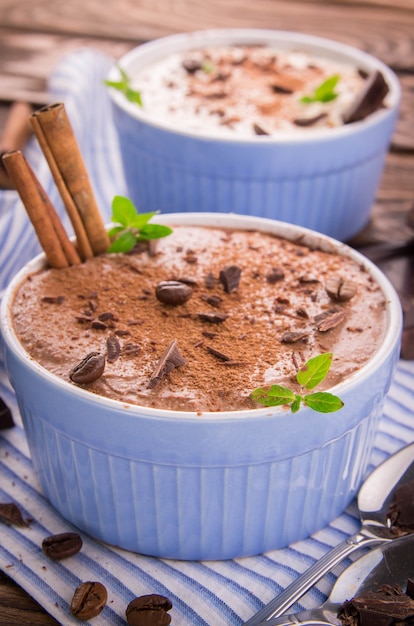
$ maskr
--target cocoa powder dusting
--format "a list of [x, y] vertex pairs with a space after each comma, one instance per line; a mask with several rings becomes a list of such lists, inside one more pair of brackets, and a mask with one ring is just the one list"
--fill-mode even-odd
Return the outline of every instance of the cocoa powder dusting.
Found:
[[[26, 351], [53, 373], [68, 381], [70, 372], [90, 353], [109, 354], [105, 368], [98, 379], [79, 384], [92, 392], [130, 403], [160, 408], [201, 412], [255, 408], [248, 394], [257, 387], [276, 383], [292, 385], [298, 365], [321, 352], [321, 345], [334, 354], [333, 366], [322, 388], [337, 383], [369, 359], [376, 350], [386, 329], [383, 295], [365, 270], [351, 260], [257, 232], [171, 225], [174, 234], [158, 242], [156, 256], [145, 251], [137, 255], [99, 255], [74, 268], [48, 269], [33, 275], [21, 285], [13, 305], [15, 328]], [[338, 323], [322, 333], [318, 326], [319, 315], [331, 314], [332, 300], [324, 287], [330, 276], [344, 275], [355, 284], [355, 296], [340, 304], [346, 315], [346, 323]], [[191, 298], [175, 306], [158, 300], [154, 289], [163, 281], [169, 281], [174, 277], [185, 276], [191, 283]], [[155, 387], [149, 383], [163, 355], [175, 339], [184, 364], [167, 370]], [[240, 269], [237, 289], [228, 291], [219, 279], [222, 268], [234, 266]], [[90, 285], [95, 289], [94, 305], [85, 315], [85, 304], [91, 300]], [[57, 298], [65, 293], [58, 305], [42, 300], [46, 297]], [[278, 280], [268, 280], [275, 270], [275, 258], [277, 262]], [[196, 263], [188, 263], [189, 250]]]

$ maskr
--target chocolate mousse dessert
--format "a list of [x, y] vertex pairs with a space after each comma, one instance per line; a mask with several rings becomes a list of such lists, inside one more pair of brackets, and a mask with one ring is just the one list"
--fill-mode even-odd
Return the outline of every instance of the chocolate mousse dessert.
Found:
[[122, 402], [165, 409], [197, 412], [239, 410], [258, 408], [249, 395], [254, 389], [277, 383], [301, 391], [295, 376], [308, 359], [327, 352], [333, 353], [333, 364], [320, 389], [327, 389], [351, 375], [368, 361], [379, 347], [386, 331], [386, 312], [383, 292], [363, 266], [346, 257], [261, 232], [169, 224], [174, 232], [154, 244], [139, 244], [131, 253], [99, 254], [82, 263], [64, 268], [47, 268], [29, 276], [17, 291], [12, 308], [16, 332], [27, 353], [48, 370], [71, 384]]
[[381, 73], [375, 72], [369, 75], [350, 64], [313, 55], [299, 49], [285, 50], [263, 45], [235, 45], [207, 47], [173, 54], [130, 77], [131, 87], [139, 93], [143, 112], [153, 121], [163, 123], [168, 122], [179, 128], [214, 136], [235, 136], [245, 137], [304, 133], [315, 129], [336, 127], [363, 119], [383, 106], [389, 89]]

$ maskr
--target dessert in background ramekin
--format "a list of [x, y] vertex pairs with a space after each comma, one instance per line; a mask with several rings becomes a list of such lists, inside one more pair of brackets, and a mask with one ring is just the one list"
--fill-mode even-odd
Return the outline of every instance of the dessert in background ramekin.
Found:
[[[367, 223], [383, 169], [385, 159], [398, 114], [400, 98], [400, 86], [394, 73], [380, 61], [361, 51], [337, 42], [298, 33], [250, 29], [224, 29], [195, 32], [165, 37], [140, 46], [120, 58], [119, 65], [135, 85], [134, 76], [171, 56], [207, 47], [222, 46], [268, 46], [281, 51], [324, 58], [330, 62], [346, 64], [365, 77], [380, 73], [389, 89], [382, 108], [362, 119], [345, 125], [301, 127], [302, 132], [273, 131], [268, 136], [265, 123], [263, 133], [249, 135], [229, 132], [217, 134], [209, 127], [189, 128], [162, 113], [156, 117], [145, 106], [145, 85], [142, 93], [143, 107], [128, 101], [120, 91], [110, 88], [115, 124], [118, 131], [129, 195], [142, 211], [179, 212], [183, 211], [232, 212], [276, 219], [304, 226], [344, 241], [358, 233]], [[114, 67], [108, 78], [114, 81], [119, 80], [119, 69]], [[283, 98], [283, 94], [274, 93], [274, 97]], [[218, 82], [223, 90], [223, 79]], [[257, 127], [262, 129], [262, 119]]]
[[[284, 407], [204, 412], [171, 410], [139, 406], [99, 396], [52, 374], [30, 357], [19, 342], [14, 326], [12, 311], [16, 290], [28, 276], [44, 267], [44, 256], [38, 257], [21, 271], [7, 289], [1, 307], [1, 326], [6, 349], [8, 371], [18, 399], [34, 464], [46, 496], [64, 517], [94, 537], [133, 551], [167, 558], [190, 559], [225, 559], [260, 553], [285, 546], [307, 536], [325, 525], [343, 511], [357, 491], [365, 475], [385, 395], [389, 387], [399, 354], [401, 327], [401, 307], [396, 293], [384, 275], [368, 260], [343, 244], [303, 228], [271, 220], [235, 215], [199, 214], [172, 214], [156, 218], [161, 224], [201, 226], [263, 231], [310, 247], [341, 254], [360, 264], [383, 293], [386, 321], [384, 334], [378, 348], [365, 364], [331, 389], [346, 405], [335, 414], [319, 413], [303, 406], [294, 414]], [[184, 329], [192, 321], [184, 316], [180, 324]], [[137, 272], [137, 292], [141, 277]]]

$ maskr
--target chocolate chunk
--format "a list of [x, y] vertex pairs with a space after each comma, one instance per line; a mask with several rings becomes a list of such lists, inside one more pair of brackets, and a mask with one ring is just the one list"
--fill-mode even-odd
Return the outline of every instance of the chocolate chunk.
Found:
[[217, 324], [222, 323], [228, 318], [228, 314], [220, 313], [199, 313], [198, 316], [202, 321], [205, 321], [211, 323]]
[[170, 280], [172, 281], [163, 281], [157, 284], [155, 291], [155, 295], [160, 302], [170, 305], [175, 306], [183, 304], [191, 298], [193, 291], [190, 285], [177, 281]]
[[149, 383], [149, 388], [155, 388], [172, 370], [185, 364], [186, 364], [186, 360], [181, 355], [177, 346], [177, 341], [174, 339], [164, 352], [160, 358], [154, 371], [151, 376]]
[[338, 616], [344, 626], [390, 626], [394, 624], [401, 624], [411, 623], [414, 616], [414, 601], [410, 596], [402, 592], [400, 585], [393, 586], [384, 584], [376, 591], [369, 591], [344, 602], [338, 614]]
[[283, 334], [280, 340], [281, 343], [285, 343], [287, 344], [301, 342], [306, 343], [308, 340], [308, 333], [304, 331], [288, 331], [284, 333]]
[[293, 122], [296, 126], [302, 127], [306, 127], [311, 126], [315, 124], [325, 118], [328, 115], [325, 113], [321, 113], [312, 117], [298, 118], [294, 119]]
[[102, 375], [105, 368], [105, 356], [97, 352], [91, 352], [78, 364], [72, 369], [69, 375], [70, 379], [77, 384], [87, 384], [95, 381]]
[[336, 306], [328, 310], [316, 316], [315, 316], [314, 320], [317, 326], [318, 331], [322, 332], [326, 332], [336, 327], [341, 324], [344, 320], [346, 316], [346, 312], [342, 307]]
[[339, 276], [331, 276], [327, 281], [325, 287], [326, 291], [331, 298], [335, 300], [343, 302], [351, 299], [356, 293], [356, 285], [351, 281], [343, 278]]
[[223, 361], [231, 361], [231, 358], [228, 356], [212, 347], [208, 346], [206, 346], [207, 351], [218, 358]]
[[238, 288], [242, 271], [241, 268], [235, 265], [233, 265], [225, 268], [220, 271], [219, 275], [219, 279], [224, 289], [228, 293], [232, 293]]
[[42, 550], [48, 557], [54, 560], [63, 560], [76, 554], [82, 549], [82, 540], [79, 534], [70, 532], [66, 532], [49, 536], [43, 539], [42, 544]]
[[86, 621], [100, 614], [107, 602], [107, 591], [103, 583], [87, 581], [80, 584], [75, 591], [71, 602], [70, 609], [73, 616], [82, 621]]
[[384, 99], [389, 91], [389, 88], [381, 72], [375, 70], [367, 80], [363, 90], [360, 95], [346, 113], [344, 114], [343, 119], [344, 124], [352, 123], [364, 119], [380, 108], [382, 107]]
[[107, 361], [110, 363], [114, 363], [118, 358], [120, 354], [121, 347], [118, 339], [114, 336], [109, 336], [106, 341], [107, 351]]
[[24, 519], [20, 509], [15, 503], [0, 503], [0, 520], [9, 525], [13, 525], [23, 527], [29, 526], [30, 520], [28, 519]]
[[126, 618], [129, 626], [168, 626], [171, 621], [171, 616], [167, 613], [172, 607], [171, 601], [166, 597], [156, 594], [151, 594], [138, 597], [132, 600], [128, 605], [126, 611]]
[[1, 430], [13, 427], [14, 425], [13, 417], [10, 408], [6, 404], [0, 396], [0, 430]]
[[401, 485], [395, 492], [391, 503], [387, 513], [387, 517], [391, 524], [391, 532], [396, 536], [414, 533], [414, 481], [410, 481]]

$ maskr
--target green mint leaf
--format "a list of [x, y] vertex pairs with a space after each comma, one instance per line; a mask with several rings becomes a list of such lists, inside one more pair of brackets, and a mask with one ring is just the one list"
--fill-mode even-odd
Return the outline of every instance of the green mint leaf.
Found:
[[114, 196], [112, 204], [112, 214], [111, 221], [116, 224], [120, 224], [125, 227], [135, 226], [135, 221], [137, 218], [137, 212], [135, 207], [132, 201], [122, 196]]
[[269, 389], [259, 388], [255, 389], [250, 395], [253, 400], [258, 403], [267, 406], [280, 406], [290, 404], [295, 401], [295, 394], [288, 388], [278, 385], [272, 385]]
[[333, 353], [325, 353], [309, 359], [302, 368], [298, 372], [296, 378], [298, 383], [309, 390], [315, 388], [318, 384], [324, 380], [331, 366], [333, 357]]
[[151, 218], [158, 214], [157, 212], [154, 212], [139, 214], [134, 207], [135, 214], [134, 218], [130, 221], [129, 225], [134, 228], [141, 230], [146, 226]]
[[319, 412], [326, 413], [334, 412], [342, 408], [344, 405], [343, 401], [338, 397], [334, 395], [327, 392], [316, 392], [316, 393], [305, 395], [303, 399], [304, 404], [310, 408]]
[[340, 78], [340, 75], [334, 75], [327, 78], [322, 84], [315, 88], [314, 93], [310, 95], [303, 96], [300, 100], [303, 103], [307, 104], [315, 102], [319, 102], [326, 103], [331, 101], [335, 99], [339, 94], [335, 92], [335, 88]]
[[300, 395], [296, 395], [296, 397], [294, 401], [291, 405], [291, 409], [292, 413], [293, 413], [297, 412], [300, 408], [301, 401], [302, 399]]
[[209, 73], [213, 72], [214, 68], [214, 66], [212, 62], [210, 60], [206, 59], [205, 59], [202, 64], [202, 66], [201, 68], [204, 72]]
[[151, 218], [157, 214], [157, 212], [139, 214], [136, 208], [131, 200], [122, 196], [114, 196], [112, 204], [112, 217], [113, 227], [109, 229], [108, 234], [111, 240], [111, 244], [108, 250], [109, 253], [117, 253], [128, 252], [133, 249], [137, 242], [158, 239], [164, 237], [172, 233], [172, 229], [167, 226], [148, 223]]
[[131, 251], [134, 247], [136, 243], [136, 237], [129, 231], [125, 231], [121, 234], [113, 241], [108, 249], [108, 253], [125, 253]]
[[137, 240], [150, 240], [162, 238], [167, 236], [172, 233], [172, 229], [168, 227], [163, 225], [153, 224], [147, 224], [140, 230], [140, 234]]
[[122, 68], [118, 66], [118, 71], [120, 72], [122, 80], [120, 81], [115, 81], [105, 80], [103, 81], [105, 85], [118, 90], [124, 94], [127, 99], [131, 102], [135, 103], [142, 108], [143, 105], [141, 95], [139, 91], [133, 89], [130, 84], [130, 79], [127, 73]]

